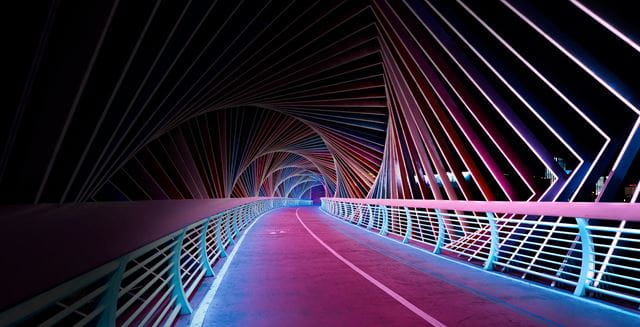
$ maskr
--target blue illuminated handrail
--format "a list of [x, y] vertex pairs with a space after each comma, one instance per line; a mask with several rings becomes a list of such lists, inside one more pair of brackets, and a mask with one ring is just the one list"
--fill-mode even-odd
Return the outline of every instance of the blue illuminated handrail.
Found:
[[[225, 248], [260, 215], [274, 208], [298, 205], [311, 205], [312, 201], [281, 198], [264, 198], [241, 205], [202, 219], [151, 243], [49, 290], [5, 311], [0, 314], [0, 326], [23, 325], [48, 325], [61, 324], [68, 325], [129, 326], [151, 324], [171, 325], [179, 314], [191, 313], [189, 300], [205, 276], [213, 276], [213, 267], [221, 257], [226, 255]], [[226, 245], [220, 240], [223, 235], [227, 240]]]
[[583, 203], [468, 201], [323, 198], [321, 208], [326, 212], [341, 219], [350, 220], [339, 208], [348, 204], [363, 215], [360, 219], [368, 220], [367, 229], [382, 235], [387, 235], [405, 243], [410, 242], [432, 248], [433, 253], [447, 255], [477, 264], [487, 269], [541, 282], [547, 281], [553, 286], [572, 291], [576, 296], [597, 296], [604, 300], [636, 309], [640, 303], [640, 230], [640, 204], [620, 203]]

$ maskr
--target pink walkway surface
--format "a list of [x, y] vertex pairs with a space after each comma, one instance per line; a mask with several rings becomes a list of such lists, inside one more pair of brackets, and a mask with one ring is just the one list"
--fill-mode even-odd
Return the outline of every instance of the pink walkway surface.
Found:
[[[423, 326], [429, 324], [412, 310], [355, 270], [359, 270], [442, 324], [449, 326], [640, 326], [640, 316], [498, 276], [432, 255], [381, 237], [328, 216], [317, 207], [281, 208], [263, 216], [249, 232], [231, 264], [205, 316], [204, 326]], [[350, 264], [340, 260], [312, 236], [297, 219], [296, 210], [303, 223], [328, 246]]]

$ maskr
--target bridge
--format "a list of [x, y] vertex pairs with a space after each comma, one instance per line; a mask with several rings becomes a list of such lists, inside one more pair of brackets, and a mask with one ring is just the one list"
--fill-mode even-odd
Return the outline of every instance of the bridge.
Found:
[[[174, 324], [179, 326], [328, 325], [431, 325], [435, 326], [488, 325], [632, 326], [640, 322], [636, 309], [638, 290], [623, 282], [634, 277], [610, 273], [605, 265], [621, 266], [622, 259], [635, 262], [634, 251], [624, 258], [602, 244], [617, 234], [624, 250], [634, 249], [631, 237], [640, 233], [636, 228], [615, 228], [588, 223], [620, 217], [628, 221], [639, 221], [640, 206], [636, 204], [551, 203], [534, 205], [528, 202], [481, 202], [418, 200], [368, 200], [323, 198], [321, 207], [311, 205], [311, 201], [280, 198], [251, 198], [230, 200], [193, 200], [138, 203], [135, 210], [119, 203], [43, 210], [48, 213], [31, 222], [34, 208], [13, 208], [2, 215], [32, 226], [29, 234], [21, 233], [25, 224], [4, 231], [3, 246], [23, 249], [7, 259], [17, 265], [7, 272], [4, 303], [15, 301], [10, 295], [31, 298], [1, 314], [2, 325], [115, 323], [119, 325]], [[540, 219], [533, 221], [513, 218], [522, 215], [548, 216], [564, 215], [556, 220]], [[92, 269], [96, 259], [115, 256], [114, 260]], [[554, 271], [546, 264], [553, 260], [562, 267]], [[515, 242], [519, 233], [528, 233], [527, 237]], [[21, 285], [20, 280], [32, 280], [31, 285]], [[471, 212], [459, 214], [461, 205]], [[58, 285], [41, 294], [37, 290]], [[123, 229], [128, 233], [111, 237]], [[571, 214], [585, 216], [580, 218], [566, 217]], [[623, 267], [634, 272], [634, 265]], [[86, 223], [87, 216], [96, 222]]]
[[98, 1], [50, 0], [7, 4], [12, 23], [5, 39], [5, 90], [0, 117], [0, 326], [539, 326], [640, 326], [640, 28], [633, 2], [585, 0], [540, 1], [522, 0], [334, 0]]
[[495, 273], [488, 273], [479, 267], [470, 265], [463, 260], [433, 254], [429, 247], [404, 245], [401, 239], [383, 238], [376, 232], [344, 221], [323, 211], [317, 207], [295, 207], [275, 210], [263, 216], [247, 234], [234, 262], [230, 262], [220, 284], [210, 287], [200, 301], [209, 304], [192, 318], [193, 324], [202, 326], [221, 325], [251, 326], [264, 324], [283, 325], [393, 325], [472, 326], [509, 325], [528, 326], [571, 325], [582, 326], [595, 325], [628, 326], [637, 324], [640, 318], [632, 313], [613, 309], [599, 302], [594, 302]]

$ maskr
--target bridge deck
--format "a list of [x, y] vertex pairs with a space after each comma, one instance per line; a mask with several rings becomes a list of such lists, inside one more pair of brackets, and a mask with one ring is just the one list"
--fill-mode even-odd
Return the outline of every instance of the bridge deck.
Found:
[[577, 326], [640, 326], [640, 317], [620, 310], [492, 274], [406, 246], [329, 217], [316, 207], [302, 207], [275, 210], [261, 218], [247, 234], [204, 315], [204, 326], [412, 326], [425, 325], [470, 326], [543, 326], [554, 325]]

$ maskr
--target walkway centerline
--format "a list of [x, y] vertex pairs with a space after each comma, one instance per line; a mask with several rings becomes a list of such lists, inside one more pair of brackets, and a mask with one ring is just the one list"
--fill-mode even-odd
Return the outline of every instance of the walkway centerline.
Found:
[[324, 247], [333, 255], [363, 277], [368, 281], [386, 293], [401, 304], [433, 326], [440, 327], [445, 327], [445, 325], [425, 312], [385, 285], [371, 276], [338, 253], [321, 239], [311, 230], [307, 226], [301, 219], [299, 213], [299, 207], [296, 211], [296, 216], [298, 220], [310, 235]]

